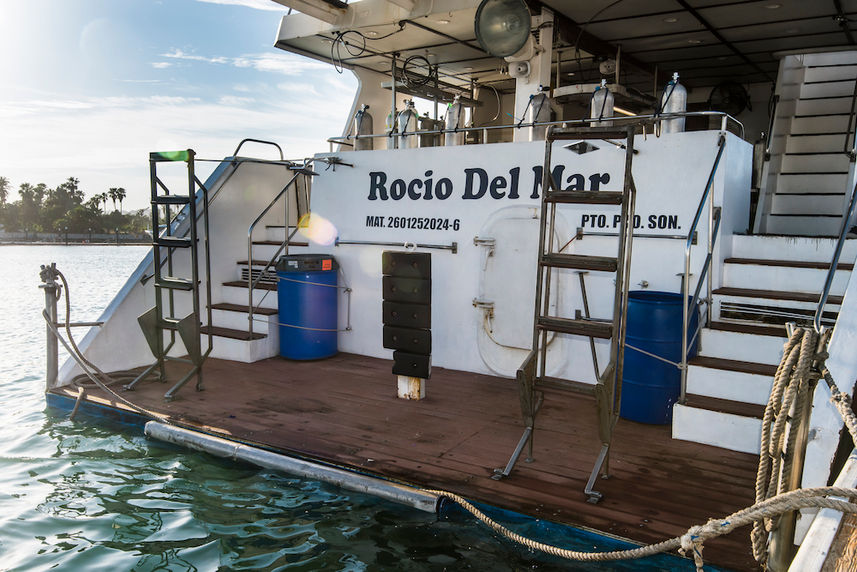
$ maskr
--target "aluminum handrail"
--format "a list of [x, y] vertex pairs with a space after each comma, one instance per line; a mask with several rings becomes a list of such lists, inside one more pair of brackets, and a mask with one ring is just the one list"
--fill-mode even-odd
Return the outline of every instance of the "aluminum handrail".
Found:
[[820, 333], [822, 329], [821, 321], [824, 308], [826, 304], [845, 241], [845, 238], [849, 229], [849, 225], [855, 210], [855, 203], [857, 203], [857, 183], [852, 190], [851, 197], [848, 208], [844, 214], [837, 242], [831, 262], [819, 300], [813, 320], [814, 329]]
[[[248, 286], [248, 330], [251, 340], [253, 333], [253, 291], [265, 272], [270, 266], [270, 261], [254, 280], [252, 274], [253, 259], [252, 256], [253, 232], [256, 226], [268, 213], [279, 200], [281, 197], [285, 196], [290, 187], [295, 183], [298, 177], [305, 174], [299, 170], [292, 177], [284, 187], [277, 194], [262, 211], [250, 225], [248, 229], [248, 237], [247, 250], [248, 258], [247, 262], [248, 266], [247, 280]], [[285, 202], [285, 216], [284, 220], [285, 230], [285, 240], [275, 256], [276, 257], [285, 246], [287, 253], [287, 246], [291, 237], [288, 232], [289, 222], [289, 202], [287, 198]]]
[[[721, 134], [717, 143], [719, 148], [702, 195], [692, 224], [687, 235], [685, 250], [685, 268], [682, 289], [682, 343], [681, 370], [681, 383], [679, 403], [684, 403], [686, 398], [688, 338], [689, 317], [691, 308], [688, 301], [690, 292], [691, 251], [693, 244], [693, 238], [702, 215], [705, 204], [709, 199], [712, 186], [726, 143], [725, 135]], [[711, 307], [712, 285], [711, 276], [707, 271], [713, 259], [713, 251], [719, 226], [721, 212], [719, 208], [715, 209], [712, 198], [709, 203], [708, 252], [692, 303], [695, 306], [703, 278], [707, 276], [707, 289], [708, 311], [705, 319], [710, 323], [711, 315]], [[715, 227], [715, 212], [717, 223]]]
[[657, 120], [665, 120], [684, 117], [721, 117], [721, 130], [726, 131], [729, 120], [739, 128], [742, 140], [745, 134], [744, 125], [729, 114], [713, 111], [696, 111], [694, 112], [666, 113], [645, 115], [627, 116], [614, 116], [608, 119], [590, 118], [544, 122], [516, 123], [505, 125], [496, 125], [476, 127], [465, 127], [453, 129], [425, 130], [419, 130], [411, 132], [388, 132], [377, 134], [358, 135], [352, 134], [328, 138], [329, 144], [344, 144], [348, 141], [362, 139], [385, 138], [414, 135], [422, 135], [485, 131], [503, 129], [517, 129], [529, 127], [570, 126], [588, 125], [593, 122], [602, 121], [611, 121], [619, 123], [633, 123], [648, 119]]
[[249, 142], [254, 142], [269, 145], [276, 147], [279, 152], [281, 162], [284, 161], [284, 156], [283, 151], [279, 144], [275, 142], [253, 138], [244, 138], [238, 145], [233, 153], [233, 157], [237, 157], [240, 149], [244, 143]]
[[854, 140], [849, 149], [849, 140], [852, 135], [852, 130], [855, 126], [853, 121], [855, 113], [855, 104], [857, 104], [857, 82], [856, 80], [852, 95], [850, 111], [848, 117], [848, 125], [845, 134], [845, 138], [843, 146], [843, 152], [850, 157], [853, 161], [855, 157], [855, 150], [857, 150], [857, 136], [854, 137]]
[[775, 94], [772, 99], [773, 101], [773, 106], [769, 120], [768, 130], [766, 136], [765, 159], [766, 161], [770, 159], [770, 155], [776, 121], [776, 114], [779, 102], [779, 95]]

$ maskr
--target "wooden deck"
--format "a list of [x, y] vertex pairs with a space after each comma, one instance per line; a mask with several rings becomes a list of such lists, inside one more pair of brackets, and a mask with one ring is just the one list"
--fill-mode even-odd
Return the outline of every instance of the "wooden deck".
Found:
[[[596, 487], [605, 496], [597, 506], [586, 502], [583, 489], [599, 449], [593, 399], [561, 392], [548, 392], [536, 423], [534, 463], [520, 461], [512, 476], [499, 482], [489, 478], [494, 468], [504, 466], [522, 433], [517, 387], [512, 380], [433, 367], [427, 399], [418, 402], [398, 400], [390, 361], [348, 354], [321, 361], [297, 362], [274, 358], [251, 364], [212, 359], [205, 364], [205, 392], [196, 392], [190, 382], [171, 403], [162, 399], [168, 385], [147, 382], [125, 395], [137, 404], [228, 435], [416, 485], [445, 489], [504, 508], [562, 523], [581, 525], [644, 543], [655, 542], [684, 533], [688, 527], [752, 504], [756, 456], [671, 439], [670, 426], [651, 426], [623, 420], [618, 423], [610, 463], [611, 479], [598, 481]], [[749, 551], [748, 528], [705, 544], [705, 561], [737, 570], [756, 569]]]

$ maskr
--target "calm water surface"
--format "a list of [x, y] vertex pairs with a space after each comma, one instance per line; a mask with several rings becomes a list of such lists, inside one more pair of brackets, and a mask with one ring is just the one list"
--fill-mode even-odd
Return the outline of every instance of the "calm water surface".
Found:
[[[148, 249], [142, 246], [0, 246], [0, 457], [0, 570], [282, 570], [560, 570], [557, 562], [537, 558], [494, 537], [488, 530], [468, 519], [439, 520], [434, 516], [316, 483], [146, 441], [136, 429], [95, 423], [83, 417], [71, 422], [62, 414], [45, 409], [43, 391], [45, 330], [40, 313], [45, 303], [38, 276], [39, 264], [55, 261], [71, 283], [72, 321], [95, 321]], [[580, 565], [575, 569], [593, 569], [594, 565]], [[627, 569], [611, 565], [597, 569]]]

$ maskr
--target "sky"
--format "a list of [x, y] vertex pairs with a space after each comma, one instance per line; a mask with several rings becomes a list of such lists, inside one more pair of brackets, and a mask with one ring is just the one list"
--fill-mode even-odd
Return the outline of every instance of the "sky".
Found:
[[[279, 23], [287, 9], [271, 0], [0, 0], [0, 172], [16, 191], [22, 182], [55, 186], [70, 177], [77, 177], [87, 198], [116, 186], [126, 188], [125, 210], [149, 207], [148, 152], [192, 148], [201, 158], [218, 159], [231, 155], [241, 140], [248, 137], [279, 142], [287, 158], [298, 159], [329, 149], [325, 139], [342, 133], [358, 82], [347, 70], [339, 75], [331, 65], [292, 54], [273, 47]], [[241, 154], [275, 159], [275, 149], [247, 144]]]

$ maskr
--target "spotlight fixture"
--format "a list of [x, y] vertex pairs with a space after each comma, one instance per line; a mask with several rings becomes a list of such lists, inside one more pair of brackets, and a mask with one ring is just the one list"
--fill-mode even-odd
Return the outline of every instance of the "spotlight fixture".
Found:
[[476, 37], [481, 47], [488, 53], [496, 57], [505, 57], [513, 55], [522, 49], [530, 36], [531, 16], [526, 4], [523, 0], [483, 0], [476, 11], [474, 26]]

